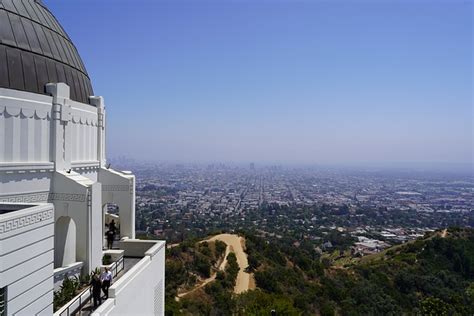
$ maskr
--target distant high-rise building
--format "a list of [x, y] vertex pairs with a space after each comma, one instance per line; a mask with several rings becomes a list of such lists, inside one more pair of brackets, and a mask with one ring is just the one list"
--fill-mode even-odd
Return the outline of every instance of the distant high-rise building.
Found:
[[255, 170], [255, 164], [254, 163], [250, 163], [250, 170]]
[[[94, 311], [94, 315], [147, 315], [164, 313], [164, 263], [165, 243], [161, 241], [144, 241], [135, 239], [135, 177], [129, 172], [113, 170], [107, 165], [105, 151], [106, 116], [104, 98], [94, 95], [90, 79], [76, 48], [56, 19], [40, 0], [0, 0], [0, 315], [53, 315], [53, 291], [59, 290], [64, 278], [89, 274], [97, 268], [110, 267], [114, 275], [114, 281], [109, 291], [109, 297]], [[59, 309], [58, 314], [72, 314], [90, 305], [90, 292], [86, 289]], [[105, 249], [104, 235], [109, 229], [116, 237], [111, 250]], [[107, 213], [110, 203], [118, 208], [118, 215]]]

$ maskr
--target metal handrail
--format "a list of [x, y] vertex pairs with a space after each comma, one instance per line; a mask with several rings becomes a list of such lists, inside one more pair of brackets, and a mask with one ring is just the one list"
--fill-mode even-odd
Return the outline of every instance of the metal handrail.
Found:
[[[60, 316], [65, 315], [69, 316], [73, 314], [82, 309], [83, 306], [89, 301], [92, 296], [90, 293], [92, 290], [91, 286], [89, 286], [83, 290], [78, 296], [75, 300], [69, 302], [66, 309], [61, 313], [60, 312]], [[79, 301], [79, 303], [78, 307], [73, 310], [71, 314], [70, 308], [78, 301]], [[89, 297], [84, 301], [82, 301], [83, 294], [87, 292], [89, 292]], [[63, 313], [67, 312], [66, 313], [66, 314]]]
[[[66, 315], [68, 316], [73, 315], [81, 310], [84, 305], [88, 303], [87, 302], [91, 300], [92, 296], [91, 291], [92, 293], [92, 288], [90, 285], [82, 291], [75, 300], [69, 302], [66, 309], [58, 315], [62, 316]], [[124, 257], [122, 256], [119, 260], [113, 263], [113, 267], [111, 267], [112, 275], [114, 279], [118, 274], [124, 270]], [[88, 298], [83, 301], [82, 298], [83, 294], [87, 292], [88, 290], [89, 294]], [[78, 300], [79, 304], [71, 313], [70, 309]]]

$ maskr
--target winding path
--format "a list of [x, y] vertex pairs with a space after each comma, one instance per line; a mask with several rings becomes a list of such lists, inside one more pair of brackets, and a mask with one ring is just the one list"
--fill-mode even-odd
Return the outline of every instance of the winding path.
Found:
[[[254, 288], [252, 281], [253, 275], [244, 271], [248, 266], [248, 262], [247, 255], [244, 251], [245, 238], [232, 234], [219, 234], [208, 239], [208, 241], [212, 241], [219, 240], [227, 244], [225, 259], [231, 251], [235, 253], [240, 269], [237, 276], [236, 280], [236, 284], [234, 288], [234, 293], [238, 294], [246, 291], [250, 289]], [[224, 266], [225, 268], [226, 259], [224, 261]], [[222, 265], [221, 268], [222, 271]]]
[[[232, 234], [220, 234], [203, 241], [214, 241], [219, 240], [227, 244], [224, 260], [219, 264], [218, 269], [222, 271], [225, 269], [227, 262], [227, 257], [230, 252], [234, 252], [240, 269], [236, 279], [236, 284], [234, 288], [234, 293], [238, 294], [255, 288], [255, 283], [253, 280], [253, 275], [244, 271], [248, 264], [247, 255], [244, 250], [245, 238]], [[211, 276], [192, 289], [188, 291], [178, 294], [176, 298], [177, 300], [203, 287], [216, 279], [216, 275], [215, 271]]]

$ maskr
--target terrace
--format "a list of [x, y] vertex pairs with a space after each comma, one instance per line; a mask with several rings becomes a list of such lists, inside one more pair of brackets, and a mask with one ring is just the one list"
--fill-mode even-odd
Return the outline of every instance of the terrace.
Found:
[[[93, 309], [91, 290], [89, 286], [65, 305], [55, 312], [54, 316], [85, 315], [103, 315], [112, 314], [115, 307], [120, 306], [121, 310], [127, 305], [133, 305], [133, 296], [136, 296], [137, 291], [148, 283], [153, 282], [153, 278], [159, 278], [159, 274], [150, 272], [158, 269], [164, 269], [164, 263], [165, 241], [159, 241], [143, 240], [123, 238], [119, 241], [113, 244], [118, 246], [111, 250], [105, 250], [104, 253], [111, 254], [113, 262], [109, 265], [102, 265], [101, 268], [108, 267], [113, 275], [113, 282], [109, 290], [109, 298], [102, 303], [96, 310]], [[163, 284], [165, 280], [157, 280]]]

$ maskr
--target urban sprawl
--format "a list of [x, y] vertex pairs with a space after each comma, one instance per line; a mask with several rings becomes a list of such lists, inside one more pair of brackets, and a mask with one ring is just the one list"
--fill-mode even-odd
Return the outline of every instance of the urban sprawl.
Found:
[[274, 166], [256, 167], [253, 163], [245, 166], [218, 164], [202, 165], [180, 164], [143, 164], [118, 162], [132, 169], [137, 178], [137, 228], [139, 233], [150, 238], [166, 238], [169, 244], [222, 231], [251, 230], [265, 237], [289, 239], [296, 248], [303, 242], [310, 243], [317, 253], [350, 249], [353, 256], [361, 256], [381, 251], [391, 245], [401, 243], [423, 236], [425, 232], [451, 226], [474, 227], [474, 182], [472, 176], [452, 173], [382, 170], [378, 171], [325, 168], [294, 168]]

